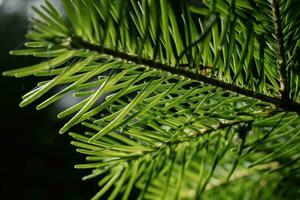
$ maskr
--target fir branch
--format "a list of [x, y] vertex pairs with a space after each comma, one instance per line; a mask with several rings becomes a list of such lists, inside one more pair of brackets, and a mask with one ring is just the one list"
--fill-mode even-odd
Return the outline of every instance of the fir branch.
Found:
[[156, 69], [164, 71], [169, 72], [175, 75], [179, 75], [208, 84], [239, 94], [252, 98], [260, 100], [264, 102], [270, 103], [287, 111], [300, 112], [300, 104], [296, 102], [286, 101], [286, 98], [281, 98], [269, 96], [258, 92], [231, 84], [214, 78], [209, 77], [199, 73], [190, 71], [186, 69], [158, 62], [157, 61], [145, 58], [135, 55], [130, 55], [126, 53], [117, 51], [101, 46], [89, 43], [85, 41], [78, 37], [72, 37], [70, 44], [70, 48], [74, 49], [83, 48], [91, 51], [95, 51], [99, 53], [103, 53], [112, 56], [116, 58], [120, 58], [127, 61], [133, 62], [137, 64], [141, 64]]
[[254, 121], [254, 118], [253, 120], [243, 121], [232, 121], [221, 123], [213, 127], [207, 128], [205, 128], [196, 132], [196, 133], [191, 136], [186, 138], [187, 139], [182, 140], [178, 140], [170, 141], [164, 144], [167, 145], [174, 145], [179, 144], [184, 142], [188, 142], [191, 140], [196, 139], [205, 135], [207, 135], [212, 133], [215, 131], [216, 131], [228, 128], [246, 123], [250, 123]]
[[278, 58], [277, 60], [280, 72], [280, 87], [281, 97], [284, 102], [290, 102], [289, 93], [289, 88], [286, 71], [286, 64], [285, 51], [283, 34], [281, 17], [278, 0], [272, 0], [272, 12], [274, 19], [275, 34], [277, 43], [278, 51]]
[[[49, 80], [38, 83], [38, 87], [24, 95], [23, 106], [31, 103], [57, 87], [62, 89], [36, 107], [41, 109], [59, 100], [70, 92], [82, 100], [59, 114], [59, 117], [72, 117], [63, 128], [63, 132], [79, 123], [98, 132], [69, 133], [75, 140], [71, 144], [77, 147], [78, 152], [86, 155], [87, 163], [76, 165], [78, 169], [94, 169], [84, 180], [101, 176], [101, 189], [92, 199], [99, 199], [110, 192], [108, 199], [132, 199], [129, 192], [134, 192], [134, 187], [142, 191], [139, 199], [163, 199], [181, 199], [186, 189], [191, 190], [192, 198], [199, 199], [205, 188], [209, 189], [227, 184], [226, 176], [233, 181], [249, 175], [256, 169], [278, 171], [283, 169], [291, 174], [295, 173], [293, 166], [298, 160], [300, 138], [299, 123], [300, 103], [298, 97], [294, 100], [289, 97], [299, 95], [299, 75], [290, 73], [290, 55], [294, 56], [293, 49], [284, 43], [295, 39], [293, 32], [298, 35], [295, 16], [289, 16], [298, 9], [294, 3], [293, 10], [289, 7], [292, 1], [286, 5], [280, 0], [247, 2], [209, 1], [196, 5], [188, 1], [111, 1], [61, 0], [65, 10], [65, 18], [48, 2], [41, 10], [35, 9], [38, 18], [32, 21], [33, 27], [27, 36], [31, 41], [26, 43], [27, 49], [12, 51], [13, 55], [31, 55], [49, 59], [45, 62], [4, 73], [4, 75], [20, 77], [32, 75], [39, 76], [48, 76]], [[256, 166], [251, 169], [244, 169], [252, 163]], [[272, 11], [273, 18], [265, 14]], [[271, 35], [275, 31], [275, 38]]]

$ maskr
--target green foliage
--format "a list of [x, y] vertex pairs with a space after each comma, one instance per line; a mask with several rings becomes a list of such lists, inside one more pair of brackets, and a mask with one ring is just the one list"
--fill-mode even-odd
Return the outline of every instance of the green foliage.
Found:
[[[282, 176], [291, 175], [299, 178], [300, 142], [300, 118], [295, 111], [300, 112], [299, 63], [300, 33], [300, 3], [296, 0], [274, 0], [270, 2], [261, 0], [205, 0], [201, 1], [123, 0], [61, 0], [66, 13], [61, 13], [48, 2], [40, 8], [33, 8], [37, 15], [32, 21], [32, 26], [27, 35], [29, 42], [25, 43], [26, 49], [12, 51], [11, 55], [32, 55], [45, 60], [35, 65], [4, 72], [6, 76], [22, 77], [31, 75], [44, 78], [36, 87], [23, 96], [22, 107], [41, 99], [36, 109], [42, 109], [58, 101], [71, 92], [79, 100], [76, 104], [58, 114], [58, 118], [69, 118], [59, 133], [68, 132], [73, 139], [72, 143], [79, 153], [86, 155], [87, 162], [74, 167], [81, 169], [91, 169], [91, 174], [85, 176], [83, 180], [99, 177], [100, 189], [92, 199], [99, 199], [105, 195], [110, 199], [226, 199], [238, 199], [246, 190], [265, 191], [264, 195], [271, 195]], [[275, 186], [256, 186], [258, 182], [273, 182]], [[78, 124], [86, 128], [84, 134], [75, 130]], [[219, 192], [223, 188], [229, 192], [221, 196]], [[246, 185], [240, 186], [240, 182], [250, 180]], [[138, 197], [133, 196], [133, 190], [137, 191]], [[255, 199], [251, 196], [243, 199]], [[260, 174], [268, 174], [267, 178]], [[259, 178], [250, 179], [254, 175]]]

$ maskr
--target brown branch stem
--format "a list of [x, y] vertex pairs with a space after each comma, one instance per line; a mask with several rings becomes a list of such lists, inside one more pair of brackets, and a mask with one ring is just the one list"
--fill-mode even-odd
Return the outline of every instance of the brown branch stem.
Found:
[[77, 37], [72, 39], [70, 43], [70, 47], [75, 49], [82, 48], [92, 51], [96, 51], [96, 52], [105, 54], [128, 61], [133, 62], [137, 64], [141, 64], [156, 69], [171, 73], [171, 74], [184, 76], [184, 77], [188, 78], [208, 84], [239, 94], [265, 102], [273, 104], [285, 110], [290, 111], [300, 112], [300, 104], [296, 102], [288, 102], [280, 98], [270, 96], [234, 85], [211, 77], [182, 68], [158, 62], [157, 61], [141, 57], [137, 55], [132, 55], [114, 50], [101, 46], [92, 44], [82, 40], [82, 39]]
[[282, 100], [286, 102], [290, 102], [289, 93], [289, 89], [286, 71], [286, 62], [285, 51], [283, 34], [282, 29], [282, 24], [278, 0], [272, 0], [272, 12], [274, 19], [275, 35], [277, 43], [278, 53], [278, 58], [277, 60], [280, 72], [280, 88], [281, 96]]

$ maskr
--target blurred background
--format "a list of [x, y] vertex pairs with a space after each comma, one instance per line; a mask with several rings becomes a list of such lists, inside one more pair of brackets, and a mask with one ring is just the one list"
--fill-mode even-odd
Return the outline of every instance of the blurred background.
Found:
[[[0, 199], [16, 199], [29, 200], [41, 199], [46, 200], [61, 199], [66, 200], [70, 199], [74, 200], [89, 199], [98, 190], [94, 181], [82, 182], [80, 178], [88, 172], [86, 171], [75, 170], [73, 167], [78, 161], [82, 161], [83, 157], [76, 153], [70, 144], [70, 139], [68, 135], [59, 135], [58, 131], [64, 122], [57, 120], [56, 115], [61, 106], [51, 107], [48, 109], [36, 112], [34, 104], [25, 108], [21, 109], [18, 105], [21, 100], [21, 96], [33, 88], [36, 84], [35, 78], [14, 79], [0, 76], [0, 81], [1, 93], [0, 97], [1, 107], [0, 121], [1, 125], [1, 138], [0, 142], [1, 150], [1, 178], [0, 185], [1, 195]], [[28, 28], [29, 17], [32, 16], [31, 6], [41, 4], [44, 0], [0, 0], [0, 71], [2, 72], [6, 70], [36, 63], [38, 60], [31, 57], [9, 56], [9, 50], [24, 48], [23, 44], [26, 40], [24, 36]], [[57, 2], [52, 0], [58, 6], [60, 6]]]

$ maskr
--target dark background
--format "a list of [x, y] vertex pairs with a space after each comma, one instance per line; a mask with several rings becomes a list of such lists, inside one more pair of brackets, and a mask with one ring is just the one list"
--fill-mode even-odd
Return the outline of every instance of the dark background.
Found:
[[[97, 188], [95, 181], [82, 182], [81, 177], [89, 172], [74, 169], [74, 164], [83, 160], [83, 156], [76, 153], [74, 148], [70, 144], [70, 137], [67, 135], [59, 135], [58, 130], [62, 126], [63, 122], [56, 120], [57, 111], [52, 108], [41, 111], [35, 111], [36, 104], [21, 109], [18, 105], [21, 100], [21, 96], [31, 89], [36, 85], [36, 78], [30, 78], [17, 79], [0, 76], [0, 95], [1, 111], [0, 115], [1, 131], [0, 141], [1, 153], [0, 199], [21, 199], [28, 200], [41, 199], [45, 200], [62, 199], [66, 200], [70, 199], [75, 200], [88, 199], [96, 192]], [[24, 37], [28, 28], [28, 13], [27, 4], [35, 2], [32, 0], [15, 0], [17, 7], [13, 7], [13, 0], [0, 1], [0, 71], [2, 72], [6, 70], [31, 64], [39, 61], [31, 57], [9, 56], [9, 50], [23, 48], [23, 44], [26, 40]]]

